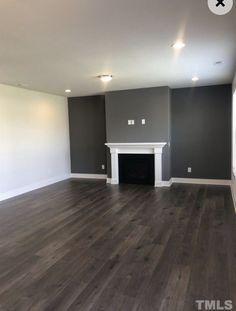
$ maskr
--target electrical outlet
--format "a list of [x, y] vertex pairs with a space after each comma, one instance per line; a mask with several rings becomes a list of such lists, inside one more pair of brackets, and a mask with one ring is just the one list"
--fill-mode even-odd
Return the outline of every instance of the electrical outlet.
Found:
[[187, 169], [188, 173], [190, 173], [192, 172], [192, 168], [190, 167], [188, 167], [188, 171]]
[[146, 120], [144, 119], [142, 119], [141, 122], [142, 125], [145, 125], [146, 124]]
[[132, 125], [132, 120], [128, 120], [128, 125]]
[[136, 124], [135, 123], [135, 121], [134, 120], [130, 120], [132, 121], [132, 125]]
[[103, 163], [101, 166], [102, 170], [105, 170], [105, 165]]

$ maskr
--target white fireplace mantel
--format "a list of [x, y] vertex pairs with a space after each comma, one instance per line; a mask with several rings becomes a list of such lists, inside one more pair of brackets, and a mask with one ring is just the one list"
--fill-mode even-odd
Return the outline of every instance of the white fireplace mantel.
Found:
[[110, 148], [111, 158], [111, 184], [119, 184], [119, 165], [118, 154], [154, 154], [154, 158], [155, 180], [155, 187], [163, 186], [162, 175], [162, 154], [164, 146], [168, 143], [165, 142], [160, 142], [156, 143], [106, 143], [105, 145]]

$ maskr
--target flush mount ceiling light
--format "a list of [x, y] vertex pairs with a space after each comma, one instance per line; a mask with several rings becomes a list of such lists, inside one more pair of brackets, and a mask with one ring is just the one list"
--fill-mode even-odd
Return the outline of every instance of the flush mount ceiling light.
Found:
[[216, 61], [215, 63], [214, 61], [214, 65], [220, 65], [224, 62], [220, 61]]
[[27, 84], [19, 83], [15, 86], [22, 88], [26, 88], [30, 86]]
[[179, 41], [175, 42], [173, 45], [172, 43], [172, 48], [177, 49], [175, 50], [179, 50], [185, 47], [185, 43], [182, 42], [182, 41]]
[[66, 93], [71, 93], [71, 90], [70, 89], [66, 89], [65, 92]]
[[194, 80], [194, 82], [199, 80], [200, 79], [196, 76], [195, 75], [192, 79], [193, 82]]
[[112, 80], [113, 76], [111, 75], [101, 75], [97, 77], [103, 82], [108, 82]]

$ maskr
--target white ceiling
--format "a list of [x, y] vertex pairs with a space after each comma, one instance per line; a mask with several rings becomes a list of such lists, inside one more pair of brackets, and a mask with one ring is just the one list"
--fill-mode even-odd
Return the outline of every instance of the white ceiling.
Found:
[[[64, 90], [68, 88], [72, 89], [70, 96], [96, 94], [109, 90], [168, 85], [172, 87], [192, 86], [191, 77], [195, 74], [201, 78], [195, 85], [218, 84], [232, 82], [236, 57], [236, 4], [231, 12], [224, 16], [217, 16], [210, 12], [206, 0], [31, 0], [0, 0], [0, 82], [13, 85], [22, 84], [27, 88], [56, 94], [65, 95]], [[178, 54], [169, 46], [181, 37], [187, 46]], [[96, 76], [107, 73], [115, 75], [113, 81], [108, 84], [102, 83]], [[222, 65], [214, 66], [214, 61], [223, 61]]]

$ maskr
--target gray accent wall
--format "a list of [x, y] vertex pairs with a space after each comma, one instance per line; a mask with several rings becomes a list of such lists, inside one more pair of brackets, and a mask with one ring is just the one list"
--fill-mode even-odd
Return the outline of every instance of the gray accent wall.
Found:
[[105, 96], [89, 96], [87, 97], [76, 97], [68, 99], [69, 113], [70, 135], [71, 161], [71, 169], [72, 173], [102, 174], [106, 174], [106, 170], [101, 169], [102, 164], [106, 165], [106, 149], [105, 145], [106, 140], [105, 119]]
[[[109, 92], [105, 94], [106, 112], [106, 128], [107, 142], [114, 143], [123, 142], [121, 143], [132, 142], [170, 142], [170, 89], [167, 87], [157, 87], [155, 88], [149, 88], [129, 90]], [[169, 180], [171, 176], [170, 157], [170, 149], [167, 145], [163, 154], [163, 180]], [[110, 177], [110, 157], [109, 150], [107, 154], [108, 160], [108, 174]], [[135, 126], [128, 126], [128, 119], [135, 120]], [[141, 119], [146, 119], [146, 125], [141, 125]]]
[[[231, 179], [231, 135], [232, 85], [219, 85], [212, 86], [177, 89], [171, 90], [167, 87], [160, 87], [109, 92], [102, 96], [96, 96], [69, 98], [70, 141], [71, 145], [71, 163], [72, 173], [105, 174], [111, 175], [109, 149], [104, 146], [105, 142], [169, 142], [170, 144], [163, 149], [163, 180], [168, 180], [172, 177], [209, 179]], [[135, 120], [135, 126], [128, 126], [128, 119]], [[142, 118], [146, 118], [146, 126], [141, 124]], [[101, 169], [102, 163], [107, 166], [106, 170]], [[192, 173], [187, 172], [188, 167], [192, 167]]]
[[[106, 124], [107, 142], [123, 142], [160, 142], [169, 141], [170, 133], [170, 89], [167, 87], [161, 87], [157, 88], [149, 88], [130, 90], [109, 92], [105, 94], [106, 110]], [[127, 123], [128, 119], [135, 119], [135, 125], [130, 127]], [[146, 125], [141, 125], [141, 119], [146, 119]]]
[[[231, 179], [231, 115], [232, 89], [232, 85], [221, 85], [217, 86], [213, 86], [189, 88], [177, 89], [172, 90], [171, 102], [172, 146], [172, 177], [192, 178], [213, 179]], [[192, 173], [187, 172], [187, 167], [192, 167]]]

